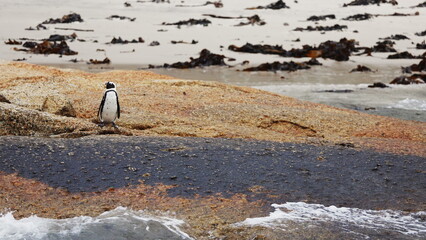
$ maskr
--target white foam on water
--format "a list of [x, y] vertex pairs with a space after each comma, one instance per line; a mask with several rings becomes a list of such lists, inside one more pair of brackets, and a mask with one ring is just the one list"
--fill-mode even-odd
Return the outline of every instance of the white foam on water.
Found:
[[[14, 218], [13, 213], [9, 212], [5, 214], [0, 214], [0, 239], [5, 240], [32, 239], [51, 239], [51, 237], [63, 239], [74, 239], [81, 234], [86, 234], [91, 231], [94, 231], [91, 236], [96, 235], [95, 231], [111, 228], [115, 224], [119, 226], [115, 228], [123, 228], [125, 233], [129, 229], [137, 231], [143, 230], [147, 232], [154, 231], [155, 224], [159, 225], [171, 232], [165, 235], [166, 236], [173, 234], [174, 239], [193, 239], [178, 227], [185, 223], [184, 221], [170, 217], [158, 216], [153, 216], [148, 214], [143, 211], [134, 211], [123, 207], [119, 207], [111, 211], [106, 212], [96, 217], [82, 216], [65, 219], [51, 219], [32, 216], [18, 220]], [[144, 233], [139, 233], [139, 236], [147, 235]], [[107, 239], [115, 239], [114, 235]], [[99, 239], [105, 239], [104, 237], [99, 236]], [[99, 232], [100, 235], [105, 233]], [[156, 239], [162, 239], [161, 237]]]
[[426, 212], [407, 213], [399, 211], [387, 210], [365, 210], [356, 208], [352, 208], [331, 206], [327, 207], [320, 204], [309, 204], [302, 202], [288, 202], [284, 204], [273, 204], [275, 211], [271, 212], [269, 216], [256, 218], [249, 218], [244, 221], [236, 225], [261, 226], [275, 228], [285, 229], [286, 223], [293, 222], [303, 222], [311, 225], [315, 225], [326, 222], [331, 223], [335, 222], [336, 224], [344, 227], [353, 226], [357, 228], [365, 228], [369, 229], [395, 231], [402, 234], [407, 235], [426, 237], [426, 222], [425, 220]]
[[396, 108], [413, 110], [417, 110], [426, 111], [426, 100], [422, 100], [416, 99], [406, 98], [394, 104], [389, 106], [389, 108]]

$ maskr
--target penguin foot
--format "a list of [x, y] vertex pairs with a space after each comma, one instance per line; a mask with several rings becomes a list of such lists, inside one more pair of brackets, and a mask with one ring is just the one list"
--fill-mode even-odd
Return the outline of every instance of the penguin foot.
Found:
[[113, 121], [112, 124], [115, 129], [119, 129], [119, 128]]
[[106, 125], [103, 123], [99, 123], [98, 126], [102, 128]]

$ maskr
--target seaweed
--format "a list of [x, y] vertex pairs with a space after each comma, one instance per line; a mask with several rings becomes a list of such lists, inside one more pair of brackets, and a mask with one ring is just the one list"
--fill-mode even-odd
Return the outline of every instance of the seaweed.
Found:
[[373, 71], [369, 68], [363, 65], [358, 65], [357, 68], [352, 69], [350, 72], [350, 73], [355, 72], [371, 72]]
[[413, 7], [413, 8], [418, 7], [426, 7], [426, 1], [424, 2], [419, 4]]
[[26, 48], [31, 48], [29, 49], [34, 48], [37, 46], [37, 42], [30, 41], [26, 41], [22, 46]]
[[111, 63], [110, 59], [106, 57], [106, 58], [102, 60], [90, 59], [88, 63], [89, 64], [109, 64]]
[[220, 1], [210, 2], [212, 1], [207, 1], [206, 3], [199, 5], [176, 5], [176, 7], [200, 7], [204, 6], [213, 5], [217, 8], [221, 8], [223, 7], [223, 3]]
[[[184, 69], [200, 67], [213, 66], [213, 65], [218, 66], [227, 66], [227, 65], [224, 60], [228, 58], [223, 55], [215, 54], [206, 49], [203, 49], [200, 53], [200, 54], [199, 58], [190, 58], [190, 61], [182, 62], [178, 62], [171, 64], [165, 64], [161, 67], [167, 68], [171, 68]], [[155, 66], [150, 65], [149, 67], [151, 68], [155, 68]]]
[[426, 71], [426, 57], [424, 58], [417, 64], [413, 64], [410, 66], [404, 68], [404, 71], [408, 73], [411, 73], [412, 71], [417, 72]]
[[161, 44], [157, 41], [154, 41], [150, 43], [149, 46], [158, 46]]
[[352, 6], [370, 5], [375, 4], [380, 5], [382, 3], [386, 3], [394, 5], [398, 5], [398, 2], [395, 0], [355, 0], [347, 4], [344, 4], [343, 7]]
[[108, 17], [105, 19], [111, 20], [115, 19], [124, 20], [128, 20], [132, 22], [136, 20], [136, 18], [132, 18], [124, 16], [114, 15], [112, 15]]
[[368, 85], [368, 88], [388, 88], [390, 87], [385, 84], [381, 82], [375, 82], [371, 85]]
[[286, 4], [286, 3], [281, 0], [278, 0], [278, 1], [274, 3], [270, 3], [270, 4], [266, 6], [262, 6], [247, 8], [247, 10], [264, 9], [268, 9], [277, 10], [285, 8], [289, 8]]
[[212, 22], [206, 19], [194, 19], [190, 18], [192, 19], [181, 21], [180, 21], [173, 23], [169, 23], [163, 22], [162, 25], [174, 25], [179, 27], [179, 28], [183, 25], [191, 26], [196, 25], [202, 25], [206, 27], [207, 26]]
[[8, 39], [8, 41], [3, 42], [7, 45], [20, 45], [23, 43], [16, 40], [12, 39], [14, 40], [11, 39]]
[[128, 40], [124, 40], [120, 37], [116, 38], [114, 36], [110, 43], [111, 44], [121, 44], [138, 43], [143, 43], [146, 42], [142, 39], [144, 38], [139, 37], [138, 39]]
[[413, 84], [425, 84], [426, 82], [426, 74], [413, 74], [409, 76], [403, 76], [405, 75], [396, 78], [391, 81], [390, 84], [408, 85]]
[[401, 34], [397, 34], [395, 35], [391, 35], [390, 37], [386, 37], [385, 40], [408, 40], [410, 39], [406, 36]]
[[48, 39], [45, 40], [47, 41], [60, 41], [71, 40], [75, 40], [77, 38], [77, 34], [74, 33], [70, 35], [62, 35], [56, 34], [50, 35]]
[[182, 40], [178, 41], [172, 40], [171, 43], [174, 44], [196, 44], [199, 42], [195, 40], [190, 41], [192, 42], [187, 42]]
[[276, 45], [275, 46], [269, 45], [255, 45], [247, 43], [241, 47], [238, 47], [234, 45], [230, 45], [228, 48], [229, 50], [237, 52], [255, 53], [270, 54], [279, 55], [285, 57], [294, 57], [298, 58], [303, 57], [308, 57], [315, 58], [319, 57], [333, 59], [337, 61], [345, 61], [349, 60], [350, 53], [357, 51], [356, 44], [355, 40], [349, 40], [345, 38], [341, 38], [339, 42], [333, 41], [327, 41], [322, 43], [317, 47], [313, 47], [308, 45], [304, 45], [301, 49], [292, 49], [288, 51], [282, 48], [282, 46]]
[[416, 45], [416, 49], [426, 49], [426, 42], [424, 41], [420, 43], [417, 43]]
[[422, 32], [415, 33], [416, 36], [426, 36], [426, 30]]
[[385, 40], [380, 42], [376, 42], [376, 44], [372, 49], [373, 52], [397, 52], [393, 47], [393, 45], [396, 43], [389, 40]]
[[18, 51], [22, 51], [37, 54], [58, 54], [62, 56], [63, 55], [76, 55], [79, 53], [70, 49], [66, 42], [64, 41], [60, 41], [60, 43], [45, 40], [41, 43], [37, 44], [33, 47], [32, 48], [28, 47], [31, 45], [27, 45], [27, 48], [31, 48], [29, 49], [20, 49], [16, 48], [13, 50]]
[[314, 26], [316, 27], [309, 26], [305, 28], [301, 28], [301, 27], [295, 29], [292, 31], [344, 31], [342, 30], [349, 28], [345, 25], [342, 25], [336, 24], [332, 26]]
[[409, 51], [404, 51], [404, 52], [393, 54], [388, 56], [387, 59], [414, 59], [423, 58], [420, 56], [415, 56], [408, 52]]
[[270, 71], [274, 72], [281, 71], [288, 71], [292, 72], [293, 71], [310, 69], [311, 68], [308, 64], [307, 62], [292, 62], [294, 61], [286, 62], [280, 62], [276, 61], [272, 63], [263, 63], [256, 67], [252, 67], [244, 69], [243, 71]]
[[345, 18], [343, 18], [343, 20], [354, 21], [362, 21], [370, 19], [374, 17], [374, 15], [367, 13], [363, 13], [365, 14], [357, 14], [349, 16]]
[[266, 24], [267, 23], [260, 19], [260, 17], [258, 15], [254, 15], [250, 17], [246, 17], [248, 21], [249, 22], [241, 22], [238, 24], [234, 26], [239, 26], [254, 25], [256, 24], [261, 26]]
[[307, 21], [323, 21], [329, 19], [336, 19], [336, 16], [334, 14], [331, 14], [327, 15], [315, 16], [315, 15], [308, 18]]
[[38, 24], [35, 28], [31, 27], [25, 28], [25, 30], [30, 30], [28, 31], [37, 30], [47, 30], [47, 27], [41, 24]]
[[81, 14], [74, 13], [70, 13], [72, 14], [65, 15], [61, 18], [57, 18], [57, 19], [50, 18], [50, 19], [43, 22], [41, 23], [44, 24], [51, 24], [66, 23], [79, 22], [83, 22], [83, 20], [80, 15]]

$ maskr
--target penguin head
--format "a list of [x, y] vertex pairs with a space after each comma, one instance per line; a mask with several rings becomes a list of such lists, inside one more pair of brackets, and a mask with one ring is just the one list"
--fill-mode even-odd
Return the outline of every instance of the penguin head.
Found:
[[115, 83], [111, 82], [107, 82], [105, 83], [106, 89], [111, 89], [116, 88], [116, 87]]

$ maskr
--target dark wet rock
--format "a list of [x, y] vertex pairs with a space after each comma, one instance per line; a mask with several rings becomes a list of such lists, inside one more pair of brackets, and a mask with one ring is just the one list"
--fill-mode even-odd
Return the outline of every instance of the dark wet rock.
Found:
[[389, 40], [385, 40], [380, 42], [380, 41], [376, 43], [378, 45], [373, 46], [372, 50], [374, 51], [372, 52], [398, 52], [393, 48], [393, 44], [394, 46], [395, 42]]
[[426, 74], [414, 74], [410, 76], [401, 76], [396, 78], [389, 83], [391, 84], [407, 85], [414, 84], [425, 84], [426, 82]]
[[70, 35], [62, 35], [56, 34], [50, 35], [48, 39], [45, 40], [48, 41], [58, 41], [73, 40], [77, 38], [77, 34], [74, 33]]
[[277, 2], [269, 4], [270, 5], [265, 6], [261, 6], [249, 8], [247, 8], [247, 10], [264, 9], [268, 9], [277, 10], [285, 8], [289, 8], [286, 4], [286, 3], [281, 0], [278, 0]]
[[132, 22], [136, 20], [136, 18], [132, 18], [124, 16], [114, 15], [112, 15], [106, 18], [110, 20], [116, 19], [123, 20], [127, 20], [132, 21]]
[[260, 18], [258, 15], [254, 15], [250, 17], [247, 17], [248, 22], [241, 22], [235, 26], [239, 26], [254, 25], [259, 25], [261, 26], [266, 24], [266, 22], [261, 19]]
[[421, 43], [417, 43], [416, 45], [416, 49], [426, 49], [426, 42], [424, 41]]
[[26, 41], [22, 46], [28, 48], [35, 48], [37, 46], [37, 42], [30, 41]]
[[413, 7], [426, 7], [426, 1], [424, 2], [419, 4]]
[[110, 59], [106, 57], [104, 60], [100, 60], [92, 59], [89, 60], [89, 64], [109, 64], [111, 63]]
[[305, 28], [297, 27], [299, 28], [294, 29], [294, 31], [343, 31], [343, 30], [348, 28], [347, 25], [342, 25], [336, 24], [332, 26], [313, 26], [315, 27], [309, 26]]
[[367, 67], [362, 65], [358, 65], [357, 68], [353, 69], [350, 71], [351, 73], [354, 72], [369, 72], [373, 71], [371, 69]]
[[368, 20], [374, 17], [373, 15], [368, 13], [363, 13], [365, 14], [357, 14], [349, 16], [350, 17], [343, 18], [343, 20], [354, 21], [361, 21]]
[[157, 41], [154, 41], [150, 43], [149, 46], [158, 46], [161, 44]]
[[426, 30], [422, 32], [415, 33], [415, 35], [420, 36], [426, 36]]
[[34, 30], [47, 30], [47, 27], [43, 26], [45, 25], [39, 24], [34, 28], [32, 27], [25, 28], [25, 30], [33, 31]]
[[43, 22], [42, 24], [51, 24], [66, 23], [79, 22], [83, 22], [83, 20], [80, 15], [81, 14], [74, 13], [70, 13], [72, 14], [65, 15], [61, 18], [59, 18], [55, 19], [51, 18], [50, 19]]
[[385, 84], [381, 82], [376, 82], [371, 85], [368, 85], [369, 88], [386, 88], [390, 87]]
[[180, 27], [183, 25], [191, 26], [196, 25], [201, 25], [206, 27], [207, 26], [212, 22], [206, 19], [194, 19], [190, 18], [192, 19], [181, 21], [180, 21], [173, 23], [169, 23], [163, 22], [162, 25], [174, 25]]
[[329, 19], [336, 19], [336, 16], [334, 14], [331, 14], [327, 15], [315, 16], [315, 15], [308, 18], [307, 21], [321, 21]]
[[132, 7], [131, 3], [127, 2], [125, 2], [124, 5], [126, 7]]
[[[215, 54], [206, 49], [203, 49], [200, 54], [199, 58], [190, 58], [190, 61], [173, 63], [174, 64], [164, 64], [163, 67], [166, 68], [173, 68], [184, 69], [200, 67], [213, 66], [213, 65], [218, 66], [226, 66], [228, 65], [224, 61], [226, 57], [223, 55]], [[155, 66], [150, 66], [150, 68], [155, 68]]]
[[20, 45], [23, 43], [16, 40], [12, 39], [14, 40], [11, 39], [8, 39], [8, 41], [3, 42], [8, 45]]
[[34, 47], [29, 49], [30, 50], [24, 49], [20, 49], [16, 48], [13, 50], [17, 51], [21, 51], [28, 52], [36, 54], [49, 54], [70, 55], [76, 55], [79, 53], [78, 52], [71, 50], [65, 41], [60, 41], [60, 43], [47, 41], [43, 41], [43, 42], [38, 44]]
[[388, 56], [387, 59], [411, 59], [422, 58], [419, 56], [415, 56], [410, 53], [406, 51], [403, 52], [394, 54]]
[[311, 68], [307, 62], [292, 62], [294, 61], [286, 62], [280, 62], [276, 61], [272, 63], [265, 63], [258, 66], [244, 69], [243, 71], [270, 71], [274, 72], [281, 71], [291, 71], [289, 72], [300, 70], [309, 69]]
[[345, 7], [350, 6], [372, 5], [375, 4], [380, 5], [382, 3], [386, 3], [394, 5], [398, 5], [398, 2], [395, 0], [355, 0], [347, 4], [342, 5]]
[[252, 53], [272, 54], [279, 55], [285, 57], [297, 57], [295, 58], [305, 57], [318, 58], [316, 57], [328, 58], [333, 59], [339, 61], [347, 61], [352, 52], [357, 51], [355, 46], [356, 44], [355, 40], [349, 40], [343, 37], [339, 42], [331, 41], [327, 41], [322, 43], [317, 47], [313, 47], [308, 45], [304, 45], [301, 49], [292, 49], [288, 51], [282, 48], [282, 46], [276, 45], [275, 46], [269, 45], [261, 45], [259, 44], [255, 45], [247, 43], [241, 47], [238, 47], [234, 45], [230, 45], [228, 48], [230, 51]]
[[408, 40], [410, 39], [406, 36], [401, 34], [395, 34], [397, 35], [393, 35], [389, 37], [385, 38], [385, 40]]
[[143, 43], [146, 42], [142, 39], [144, 38], [139, 37], [138, 39], [128, 40], [124, 40], [120, 37], [116, 38], [114, 36], [110, 43], [113, 44], [121, 44], [138, 43]]
[[171, 43], [174, 44], [198, 44], [198, 41], [194, 40], [190, 41], [192, 42], [181, 41], [183, 40], [178, 41], [172, 40]]

